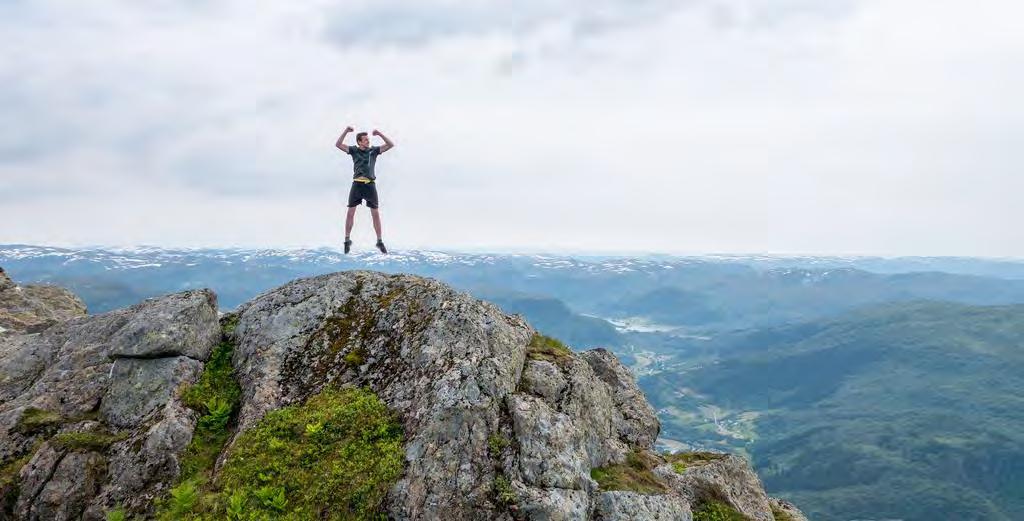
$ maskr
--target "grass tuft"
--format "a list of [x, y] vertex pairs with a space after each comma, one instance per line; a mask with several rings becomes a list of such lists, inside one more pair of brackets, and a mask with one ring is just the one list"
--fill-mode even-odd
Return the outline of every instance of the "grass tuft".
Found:
[[722, 453], [706, 452], [681, 452], [673, 454], [664, 454], [663, 456], [667, 462], [671, 463], [674, 471], [681, 474], [688, 468], [704, 465], [727, 457], [727, 455]]
[[111, 445], [127, 438], [128, 433], [117, 433], [115, 434], [103, 431], [97, 432], [68, 432], [57, 434], [49, 441], [54, 447], [61, 450], [78, 451], [90, 451], [103, 452]]
[[693, 521], [748, 521], [747, 518], [730, 506], [723, 502], [718, 500], [708, 500], [701, 503], [699, 507], [693, 512]]
[[505, 475], [500, 474], [494, 478], [494, 488], [497, 498], [500, 503], [508, 506], [518, 504], [518, 496], [512, 486], [510, 481]]
[[15, 427], [15, 431], [25, 434], [38, 432], [58, 425], [64, 421], [61, 415], [55, 412], [33, 407], [27, 407]]
[[572, 360], [572, 351], [560, 341], [554, 338], [535, 333], [531, 339], [527, 349], [527, 357], [528, 359], [552, 362], [563, 366]]
[[615, 490], [632, 491], [647, 494], [664, 494], [668, 489], [654, 474], [652, 470], [662, 462], [657, 456], [646, 451], [637, 449], [627, 455], [626, 462], [592, 469], [591, 476], [598, 484], [601, 490]]
[[498, 433], [489, 435], [488, 440], [488, 449], [492, 458], [498, 458], [506, 448], [510, 445], [510, 441], [505, 437]]

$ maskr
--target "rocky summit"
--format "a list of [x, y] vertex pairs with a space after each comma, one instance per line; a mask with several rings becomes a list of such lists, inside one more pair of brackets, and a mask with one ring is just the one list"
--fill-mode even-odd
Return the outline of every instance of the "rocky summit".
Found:
[[769, 497], [744, 458], [720, 453], [656, 454], [659, 421], [627, 368], [607, 349], [574, 352], [556, 340], [540, 335], [526, 321], [429, 278], [362, 271], [343, 272], [297, 280], [263, 294], [228, 313], [218, 313], [216, 296], [209, 290], [189, 291], [147, 300], [126, 309], [90, 316], [76, 297], [58, 288], [19, 287], [0, 273], [0, 519], [402, 519], [687, 520], [734, 519], [787, 521], [805, 519], [792, 504]]

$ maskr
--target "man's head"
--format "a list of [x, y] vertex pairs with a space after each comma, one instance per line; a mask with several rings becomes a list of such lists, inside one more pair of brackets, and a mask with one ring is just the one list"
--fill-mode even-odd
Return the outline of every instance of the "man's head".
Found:
[[364, 149], [369, 146], [369, 141], [367, 132], [361, 132], [356, 134], [356, 140], [357, 146]]

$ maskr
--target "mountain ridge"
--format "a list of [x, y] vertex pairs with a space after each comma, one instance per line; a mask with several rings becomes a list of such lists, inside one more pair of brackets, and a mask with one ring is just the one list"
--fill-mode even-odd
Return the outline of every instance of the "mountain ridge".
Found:
[[[683, 467], [651, 451], [659, 429], [657, 418], [625, 366], [606, 350], [573, 353], [557, 342], [541, 336], [522, 320], [432, 279], [357, 270], [300, 279], [265, 292], [218, 320], [216, 295], [207, 290], [192, 290], [147, 300], [129, 308], [57, 322], [39, 332], [7, 331], [0, 336], [2, 373], [18, 382], [0, 405], [3, 468], [3, 508], [16, 519], [101, 519], [112, 511], [188, 519], [218, 519], [240, 508], [286, 513], [308, 508], [301, 490], [287, 486], [289, 468], [306, 460], [269, 462], [264, 488], [219, 490], [220, 472], [232, 472], [244, 447], [229, 442], [212, 453], [220, 463], [197, 471], [195, 455], [210, 429], [269, 443], [266, 454], [328, 431], [335, 420], [305, 424], [304, 434], [259, 436], [293, 408], [329, 399], [334, 387], [366, 389], [386, 404], [403, 429], [403, 471], [385, 488], [379, 507], [393, 519], [480, 518], [503, 519], [692, 519], [708, 509], [725, 509], [762, 521], [800, 515], [789, 503], [769, 499], [745, 460], [727, 455], [695, 460]], [[228, 398], [194, 401], [194, 390], [227, 352], [240, 389], [235, 407]], [[657, 492], [634, 490], [632, 484], [609, 478], [629, 468], [657, 484]], [[185, 467], [196, 480], [176, 481]]]

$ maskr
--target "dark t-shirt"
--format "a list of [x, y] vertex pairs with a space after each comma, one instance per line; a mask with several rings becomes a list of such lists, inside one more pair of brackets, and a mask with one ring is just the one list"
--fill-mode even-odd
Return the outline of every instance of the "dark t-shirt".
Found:
[[371, 179], [375, 179], [374, 169], [376, 160], [380, 153], [381, 148], [378, 146], [373, 146], [364, 150], [356, 146], [348, 146], [348, 154], [352, 157], [354, 168], [354, 178], [359, 177], [365, 177]]

